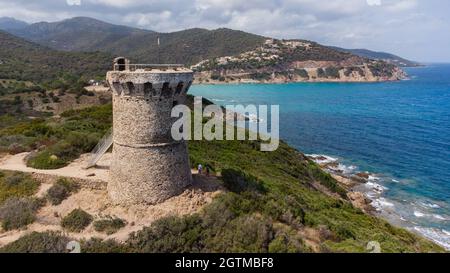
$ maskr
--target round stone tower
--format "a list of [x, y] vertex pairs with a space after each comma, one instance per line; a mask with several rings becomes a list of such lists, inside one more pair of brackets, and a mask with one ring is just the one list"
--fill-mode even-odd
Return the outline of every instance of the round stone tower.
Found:
[[171, 197], [179, 194], [190, 184], [192, 179], [186, 143], [182, 141], [174, 141], [171, 135], [171, 128], [176, 119], [171, 117], [171, 111], [174, 106], [185, 102], [187, 92], [192, 83], [194, 73], [180, 65], [134, 65], [124, 58], [116, 58], [114, 62], [114, 70], [107, 73], [107, 80], [113, 92], [113, 155], [110, 172], [110, 181], [108, 185], [108, 192], [113, 202], [120, 204], [137, 204], [141, 203], [152, 204], [160, 203]]

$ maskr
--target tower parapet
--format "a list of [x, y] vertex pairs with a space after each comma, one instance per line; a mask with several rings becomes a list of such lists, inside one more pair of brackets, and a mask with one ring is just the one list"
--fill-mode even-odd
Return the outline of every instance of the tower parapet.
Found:
[[131, 204], [142, 203], [153, 204], [161, 202], [182, 192], [191, 182], [191, 174], [186, 143], [182, 141], [174, 141], [171, 135], [171, 128], [176, 119], [171, 117], [171, 111], [174, 105], [185, 103], [186, 94], [192, 83], [194, 73], [180, 65], [152, 65], [130, 64], [128, 60], [121, 58], [116, 58], [114, 66], [114, 70], [107, 73], [107, 80], [113, 92], [113, 158], [111, 163], [110, 180], [108, 187], [109, 195], [114, 202], [122, 204]]

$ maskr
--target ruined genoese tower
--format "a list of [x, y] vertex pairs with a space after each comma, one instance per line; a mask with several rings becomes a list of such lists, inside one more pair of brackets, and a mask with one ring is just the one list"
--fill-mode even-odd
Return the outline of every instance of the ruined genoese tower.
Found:
[[108, 184], [108, 192], [113, 202], [119, 204], [154, 204], [162, 202], [171, 197], [179, 194], [190, 184], [192, 179], [186, 143], [182, 141], [174, 141], [171, 135], [171, 128], [176, 118], [170, 117], [173, 106], [184, 103], [187, 92], [192, 83], [193, 77], [192, 71], [180, 65], [133, 65], [126, 59], [121, 57], [114, 60], [114, 70], [107, 73], [107, 80], [113, 92], [113, 155], [110, 172], [110, 180]]

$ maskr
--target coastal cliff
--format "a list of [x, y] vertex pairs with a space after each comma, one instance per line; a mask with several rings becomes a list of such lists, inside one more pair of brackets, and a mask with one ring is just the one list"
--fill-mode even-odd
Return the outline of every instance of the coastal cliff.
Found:
[[313, 42], [301, 40], [281, 40], [267, 39], [264, 44], [251, 51], [234, 56], [227, 56], [205, 60], [191, 67], [196, 73], [195, 78], [197, 83], [276, 83], [299, 82], [370, 82], [397, 81], [407, 78], [406, 74], [399, 66], [380, 60], [374, 60], [339, 51]]
[[[21, 223], [22, 230], [7, 226], [0, 229], [0, 252], [64, 252], [59, 247], [74, 239], [85, 239], [82, 244], [82, 252], [194, 252], [243, 253], [367, 252], [368, 242], [379, 242], [382, 252], [445, 252], [443, 248], [406, 230], [395, 227], [383, 220], [367, 213], [366, 207], [360, 205], [368, 202], [350, 191], [351, 184], [347, 185], [321, 169], [321, 164], [316, 163], [299, 151], [282, 141], [278, 150], [270, 153], [259, 151], [260, 141], [188, 141], [191, 167], [201, 164], [210, 168], [210, 175], [194, 175], [200, 182], [180, 196], [172, 199], [162, 207], [134, 207], [126, 210], [108, 203], [104, 187], [92, 189], [87, 184], [57, 205], [45, 201], [48, 195], [45, 191], [54, 185], [55, 179], [40, 181], [32, 174], [50, 170], [69, 175], [61, 166], [71, 168], [80, 163], [84, 153], [89, 152], [107, 128], [111, 126], [112, 114], [111, 103], [84, 109], [70, 110], [56, 117], [44, 117], [40, 120], [11, 116], [0, 127], [0, 144], [13, 140], [25, 152], [36, 152], [28, 160], [37, 170], [27, 175], [10, 169], [11, 158], [22, 158], [18, 162], [23, 162], [22, 155], [12, 156], [16, 151], [12, 145], [0, 146], [0, 150], [11, 155], [0, 155], [4, 170], [0, 171], [0, 209], [6, 212], [12, 209], [2, 203], [11, 198], [42, 199], [41, 207], [29, 213], [34, 216], [29, 222]], [[80, 230], [68, 233], [60, 220], [70, 216], [72, 208], [79, 208], [95, 222]], [[94, 230], [96, 222], [104, 220], [101, 215], [114, 215], [123, 219], [123, 225], [109, 235]], [[84, 179], [102, 179], [101, 174], [109, 170], [102, 165], [99, 170], [76, 173]], [[23, 132], [28, 138], [16, 138], [17, 132]], [[211, 188], [210, 180], [219, 185], [219, 190]], [[56, 242], [42, 246], [42, 240]], [[190, 97], [187, 104], [192, 107], [193, 101]]]

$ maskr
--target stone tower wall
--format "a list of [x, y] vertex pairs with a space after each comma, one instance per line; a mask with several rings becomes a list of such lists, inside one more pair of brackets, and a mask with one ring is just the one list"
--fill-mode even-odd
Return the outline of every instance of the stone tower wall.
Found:
[[171, 118], [171, 111], [173, 106], [185, 102], [187, 92], [192, 82], [193, 75], [192, 71], [185, 69], [158, 71], [110, 71], [107, 75], [107, 79], [113, 91], [113, 159], [111, 163], [110, 178], [108, 185], [108, 192], [113, 201], [120, 204], [132, 204], [141, 203], [152, 204], [159, 203], [173, 196], [181, 193], [191, 182], [191, 174], [186, 143], [173, 140], [171, 136], [171, 127], [176, 118]]

